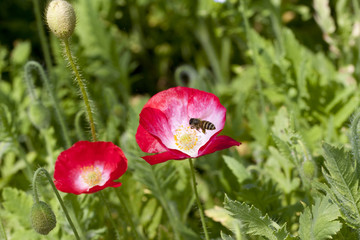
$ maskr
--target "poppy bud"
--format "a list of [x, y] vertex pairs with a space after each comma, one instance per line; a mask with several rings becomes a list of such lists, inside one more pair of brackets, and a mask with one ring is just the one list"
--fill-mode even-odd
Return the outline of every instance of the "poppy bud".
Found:
[[52, 0], [47, 7], [46, 16], [47, 23], [50, 29], [57, 37], [61, 39], [65, 39], [69, 38], [72, 34], [75, 28], [76, 22], [76, 17], [75, 12], [71, 4], [64, 0]]
[[56, 219], [55, 215], [49, 205], [44, 202], [40, 201], [36, 203], [32, 206], [31, 213], [31, 223], [34, 230], [40, 234], [45, 235], [47, 235], [51, 230], [55, 228], [56, 224]]
[[44, 129], [49, 127], [50, 119], [50, 114], [48, 110], [41, 102], [38, 101], [33, 104], [32, 103], [28, 109], [28, 112], [29, 118], [33, 125], [39, 129]]

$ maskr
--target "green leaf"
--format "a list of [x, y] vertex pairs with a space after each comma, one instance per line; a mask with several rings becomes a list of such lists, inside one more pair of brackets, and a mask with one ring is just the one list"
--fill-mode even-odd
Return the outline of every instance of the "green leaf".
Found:
[[20, 190], [13, 188], [11, 188], [7, 187], [3, 189], [2, 195], [4, 199], [3, 205], [5, 209], [8, 213], [12, 215], [12, 219], [19, 223], [22, 227], [30, 228], [30, 223], [29, 219], [31, 208], [33, 204], [33, 202], [32, 197], [28, 195], [24, 192]]
[[153, 217], [158, 206], [157, 202], [155, 198], [153, 198], [149, 200], [143, 208], [140, 218], [140, 224], [144, 226], [148, 224], [152, 221]]
[[235, 239], [230, 236], [231, 235], [224, 234], [222, 231], [221, 234], [221, 239], [224, 240], [233, 240]]
[[330, 201], [330, 197], [327, 196], [322, 198], [316, 198], [315, 203], [312, 208], [306, 207], [304, 211], [300, 217], [300, 222], [299, 235], [301, 239], [312, 240], [320, 240], [332, 238], [332, 235], [334, 235], [341, 229], [342, 225], [337, 219], [340, 215], [339, 208], [334, 204]]
[[249, 120], [249, 127], [251, 128], [251, 132], [250, 133], [260, 145], [264, 147], [267, 146], [268, 141], [269, 139], [269, 135], [267, 129], [267, 125], [264, 121], [264, 119], [261, 115], [257, 113], [257, 107], [258, 107], [256, 103], [254, 103], [250, 105], [249, 106], [246, 113], [247, 117]]
[[238, 181], [239, 184], [243, 184], [241, 183], [246, 179], [251, 177], [247, 170], [246, 169], [239, 161], [234, 158], [227, 156], [224, 155], [223, 157], [225, 162], [229, 168], [236, 177]]
[[330, 194], [335, 197], [333, 199], [340, 209], [342, 216], [347, 223], [354, 228], [360, 228], [360, 214], [359, 203], [360, 199], [359, 186], [359, 181], [355, 172], [354, 163], [350, 153], [345, 151], [343, 148], [337, 148], [325, 143], [323, 145], [325, 161], [325, 166], [327, 170], [323, 169], [323, 174], [327, 181], [330, 186], [331, 192]]
[[[209, 218], [216, 222], [220, 222], [223, 226], [229, 229], [231, 229], [235, 227], [234, 225], [236, 224], [236, 226], [239, 222], [238, 220], [234, 220], [234, 218], [230, 216], [230, 212], [223, 208], [218, 206], [213, 207], [215, 208], [205, 210], [205, 215]], [[237, 223], [233, 222], [236, 221]]]
[[230, 200], [226, 195], [225, 197], [225, 209], [227, 209], [233, 217], [241, 221], [247, 228], [247, 233], [250, 235], [262, 236], [272, 240], [282, 239], [286, 239], [289, 235], [286, 230], [284, 226], [280, 227], [277, 223], [270, 219], [268, 215], [263, 215], [258, 209], [253, 206], [250, 206], [245, 203], [241, 203], [237, 201]]
[[290, 121], [288, 112], [286, 107], [282, 107], [278, 110], [277, 114], [274, 119], [274, 123], [271, 129], [275, 135], [283, 141], [287, 141], [289, 137], [288, 136], [288, 132], [291, 131], [290, 125]]
[[282, 189], [286, 194], [288, 194], [294, 191], [299, 188], [300, 184], [300, 179], [292, 174], [295, 167], [291, 160], [291, 159], [283, 157], [277, 149], [273, 147], [268, 147], [271, 154], [265, 164], [266, 168], [265, 170], [269, 176], [273, 179], [273, 181], [277, 183], [278, 187]]
[[[293, 33], [293, 32], [288, 29], [283, 30], [284, 45], [286, 52], [287, 57], [292, 63], [293, 70], [295, 74], [296, 78], [297, 91], [299, 92], [299, 96], [305, 98], [309, 98], [309, 92], [308, 92], [306, 79], [308, 74], [309, 64], [312, 58], [303, 46], [298, 42]], [[299, 106], [302, 107], [304, 106]]]
[[360, 98], [356, 95], [355, 95], [350, 98], [349, 96], [342, 105], [341, 109], [334, 115], [334, 127], [337, 128], [341, 127], [350, 117], [358, 107], [359, 99]]
[[151, 220], [150, 224], [147, 229], [148, 229], [149, 238], [154, 239], [156, 237], [157, 231], [158, 228], [161, 222], [161, 221], [163, 210], [161, 207], [158, 207], [153, 217], [152, 218], [152, 222]]
[[30, 41], [25, 41], [23, 42], [18, 42], [18, 43], [13, 51], [12, 50], [11, 57], [11, 62], [16, 65], [20, 65], [25, 63], [28, 59], [30, 55], [31, 51], [31, 45]]

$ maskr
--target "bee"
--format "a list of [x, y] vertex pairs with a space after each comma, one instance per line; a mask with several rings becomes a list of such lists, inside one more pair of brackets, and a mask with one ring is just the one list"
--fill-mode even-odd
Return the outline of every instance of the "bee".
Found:
[[189, 123], [191, 129], [195, 129], [199, 131], [200, 128], [205, 135], [206, 130], [214, 130], [216, 129], [214, 124], [208, 121], [199, 119], [200, 118], [190, 118]]

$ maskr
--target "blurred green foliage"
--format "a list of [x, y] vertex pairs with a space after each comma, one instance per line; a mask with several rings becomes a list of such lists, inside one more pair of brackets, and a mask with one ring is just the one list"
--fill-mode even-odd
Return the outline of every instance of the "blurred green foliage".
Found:
[[[123, 239], [201, 239], [202, 231], [190, 184], [190, 173], [186, 161], [172, 161], [156, 166], [150, 166], [139, 157], [144, 156], [134, 138], [138, 125], [138, 115], [149, 97], [159, 91], [176, 85], [187, 86], [215, 93], [227, 110], [227, 120], [222, 133], [242, 142], [241, 146], [202, 157], [196, 160], [198, 187], [207, 218], [207, 224], [212, 239], [359, 239], [358, 229], [360, 225], [358, 182], [359, 173], [358, 120], [349, 121], [359, 107], [360, 39], [360, 9], [357, 0], [269, 1], [228, 0], [223, 3], [210, 0], [193, 1], [139, 0], [130, 1], [72, 0], [78, 19], [75, 32], [71, 39], [71, 47], [81, 69], [94, 105], [99, 140], [114, 142], [123, 149], [129, 161], [129, 170], [121, 179], [122, 187], [114, 191], [107, 189], [103, 191], [111, 205], [112, 216]], [[0, 237], [11, 239], [44, 239], [32, 230], [27, 219], [31, 208], [30, 185], [33, 170], [43, 165], [51, 174], [58, 154], [68, 147], [66, 135], [71, 143], [91, 138], [76, 84], [64, 58], [60, 42], [45, 28], [53, 65], [46, 66], [31, 1], [0, 1], [0, 223]], [[105, 208], [96, 195], [77, 196], [62, 193], [82, 239], [114, 239], [115, 235]], [[40, 188], [42, 200], [50, 204], [58, 220], [57, 226], [49, 235], [51, 239], [72, 239], [72, 233], [49, 186], [45, 182]], [[31, 60], [36, 60], [44, 69], [52, 91], [45, 87], [37, 69], [28, 74], [34, 82], [37, 101], [31, 101], [24, 79], [24, 65]], [[29, 120], [28, 109], [39, 102], [49, 110], [50, 125], [40, 129]], [[138, 237], [134, 236], [129, 225], [130, 220], [134, 223]], [[21, 209], [15, 207], [13, 202], [21, 202]], [[45, 9], [45, 1], [40, 1], [41, 10]], [[64, 120], [64, 128], [59, 120], [59, 113]], [[54, 103], [59, 105], [58, 113]]]

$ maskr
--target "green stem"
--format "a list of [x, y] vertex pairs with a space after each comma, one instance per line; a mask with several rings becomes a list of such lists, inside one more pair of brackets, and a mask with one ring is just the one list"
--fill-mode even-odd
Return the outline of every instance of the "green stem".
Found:
[[25, 75], [24, 73], [24, 78], [31, 98], [33, 100], [37, 99], [34, 89], [34, 86], [31, 73], [32, 70], [35, 69], [43, 83], [43, 84], [47, 90], [48, 93], [53, 106], [55, 110], [56, 118], [59, 123], [62, 130], [62, 134], [65, 141], [66, 147], [67, 148], [71, 147], [71, 142], [69, 136], [67, 127], [65, 123], [64, 119], [57, 101], [53, 93], [51, 84], [43, 68], [38, 62], [34, 61], [28, 61], [25, 65], [24, 69]]
[[[135, 239], [140, 239], [139, 235], [135, 226], [134, 222], [130, 213], [128, 210], [127, 205], [124, 198], [116, 188], [113, 188], [120, 202], [123, 207], [122, 209], [124, 210], [127, 220], [129, 223], [132, 230], [133, 236], [134, 234]], [[143, 237], [140, 238], [143, 239]]]
[[[360, 20], [360, 7], [358, 1], [359, 0], [352, 0], [354, 15], [353, 22], [358, 21], [359, 18]], [[357, 58], [357, 67], [355, 67], [355, 74], [358, 76], [360, 73], [360, 50], [359, 52], [360, 44], [360, 38], [358, 37], [357, 36], [356, 42], [358, 55]]]
[[86, 88], [85, 84], [81, 78], [80, 74], [72, 56], [72, 54], [70, 48], [68, 39], [64, 39], [63, 41], [65, 46], [65, 50], [66, 54], [76, 78], [77, 82], [82, 94], [82, 97], [84, 101], [90, 126], [92, 135], [93, 141], [97, 141], [95, 126], [93, 116], [91, 109], [91, 107], [86, 89]]
[[3, 225], [1, 219], [0, 220], [0, 239], [3, 240], [7, 240], [7, 236]]
[[191, 174], [193, 190], [195, 194], [196, 199], [199, 210], [201, 220], [203, 229], [205, 235], [205, 239], [208, 240], [209, 240], [209, 236], [207, 230], [204, 214], [204, 211], [201, 203], [200, 200], [197, 189], [197, 185], [195, 177], [195, 171], [192, 160], [190, 157], [189, 161]]
[[99, 191], [100, 198], [101, 200], [105, 205], [109, 215], [109, 219], [115, 231], [117, 239], [120, 239], [120, 234], [113, 219], [112, 220], [112, 215], [110, 207], [107, 201], [102, 192], [103, 191]]
[[39, 199], [37, 191], [37, 177], [40, 172], [42, 172], [44, 173], [52, 188], [56, 196], [69, 223], [72, 229], [77, 240], [80, 240], [80, 238], [74, 225], [67, 210], [63, 201], [51, 177], [47, 171], [47, 170], [41, 167], [42, 168], [38, 168], [35, 173], [33, 179], [33, 190], [35, 203], [39, 201]]
[[306, 147], [302, 141], [300, 140], [297, 141], [301, 147], [303, 151], [303, 153], [305, 157], [305, 161], [312, 161], [311, 158], [311, 156], [308, 151]]
[[39, 4], [39, 0], [33, 0], [35, 17], [36, 17], [36, 22], [39, 35], [41, 44], [42, 50], [44, 54], [45, 61], [48, 71], [49, 69], [50, 75], [52, 72], [52, 63], [49, 48], [48, 42], [44, 31], [42, 22], [41, 20], [43, 16], [41, 13]]
[[81, 125], [81, 118], [82, 116], [85, 112], [82, 110], [78, 112], [75, 117], [75, 129], [77, 137], [77, 138], [82, 140], [85, 139], [84, 133], [83, 133]]

